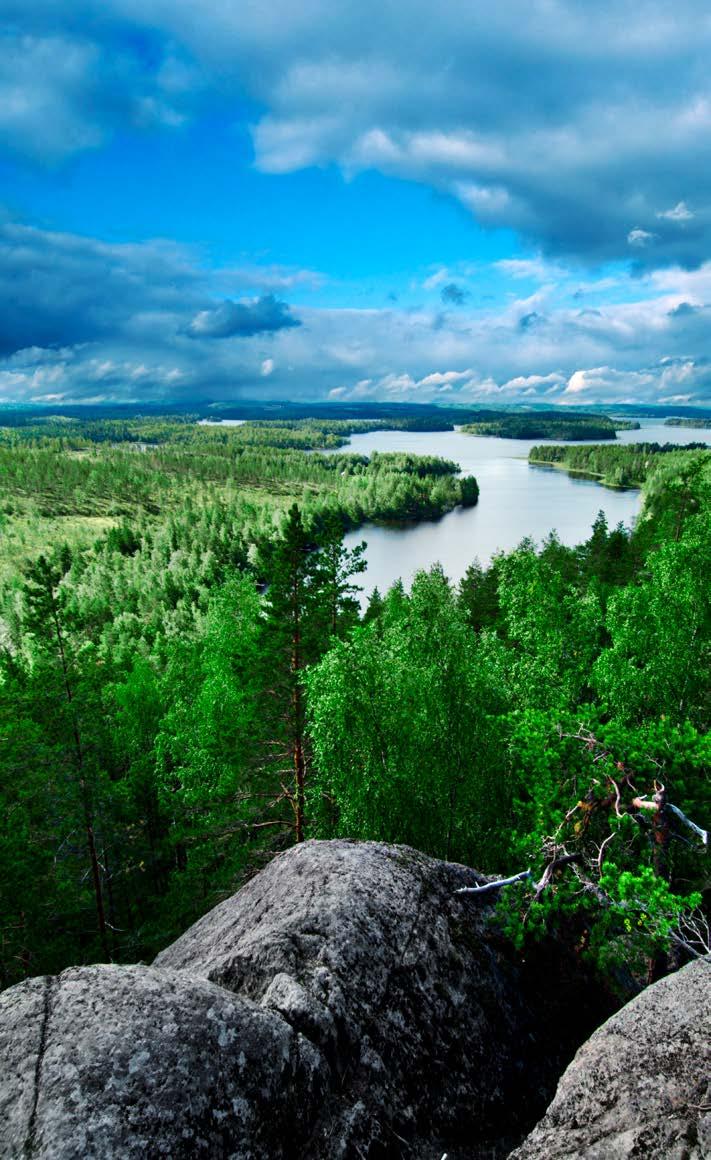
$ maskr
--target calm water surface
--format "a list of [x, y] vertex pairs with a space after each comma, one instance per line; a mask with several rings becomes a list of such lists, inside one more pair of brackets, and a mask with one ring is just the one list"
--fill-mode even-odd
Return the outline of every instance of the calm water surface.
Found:
[[[457, 432], [419, 433], [392, 431], [354, 435], [343, 449], [367, 455], [375, 451], [395, 451], [436, 455], [456, 461], [464, 473], [476, 475], [480, 488], [479, 504], [474, 508], [457, 509], [438, 520], [403, 526], [365, 525], [345, 537], [348, 548], [366, 540], [368, 569], [360, 579], [365, 599], [376, 586], [383, 594], [399, 577], [408, 586], [416, 572], [439, 561], [452, 581], [459, 581], [475, 557], [486, 566], [496, 551], [513, 549], [527, 535], [539, 543], [554, 529], [563, 543], [572, 546], [588, 538], [596, 514], [603, 509], [611, 528], [620, 522], [631, 527], [640, 507], [640, 492], [612, 490], [592, 481], [572, 478], [559, 469], [529, 466], [526, 460], [531, 447], [556, 440], [514, 440], [468, 435]], [[620, 432], [617, 441], [624, 444], [644, 441], [665, 443], [711, 442], [711, 430], [666, 427], [653, 420], [641, 421], [642, 430]]]

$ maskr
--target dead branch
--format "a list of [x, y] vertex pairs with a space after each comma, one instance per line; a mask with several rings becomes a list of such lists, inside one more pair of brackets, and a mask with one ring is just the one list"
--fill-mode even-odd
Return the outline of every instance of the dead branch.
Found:
[[466, 894], [475, 894], [479, 895], [493, 891], [514, 883], [518, 881], [533, 877], [532, 870], [528, 869], [512, 876], [474, 887], [462, 887], [457, 889], [454, 893], [459, 895]]
[[[550, 883], [555, 872], [560, 868], [571, 863], [582, 861], [582, 855], [578, 853], [569, 854], [565, 852], [560, 855], [555, 856], [547, 865], [540, 880], [534, 886], [536, 900]], [[473, 894], [482, 895], [526, 879], [533, 878], [533, 872], [529, 869], [505, 878], [474, 887], [464, 887], [456, 889], [455, 894]]]
[[550, 884], [556, 871], [566, 865], [573, 863], [579, 863], [582, 859], [582, 854], [578, 853], [571, 853], [564, 852], [560, 855], [557, 855], [549, 862], [535, 887], [534, 900], [537, 900], [543, 892]]
[[622, 817], [621, 804], [621, 796], [620, 789], [615, 779], [610, 776], [609, 779], [613, 786], [615, 791], [615, 804], [614, 802], [615, 813], [618, 818]]
[[577, 865], [573, 871], [585, 892], [593, 895], [598, 903], [600, 903], [604, 908], [608, 908], [613, 905], [612, 900], [605, 892], [583, 873]]
[[689, 942], [674, 931], [670, 931], [669, 936], [674, 943], [683, 949], [695, 959], [707, 959], [709, 952], [700, 952]]
[[687, 944], [701, 948], [701, 958], [711, 954], [711, 926], [705, 914], [698, 909], [688, 914], [680, 914], [678, 920], [678, 932]]
[[709, 846], [709, 832], [700, 827], [690, 819], [677, 807], [670, 803], [666, 803], [666, 809], [668, 810], [685, 825], [695, 833], [701, 840], [707, 850]]
[[605, 849], [609, 842], [617, 836], [618, 832], [613, 830], [603, 841], [600, 846], [599, 849], [597, 861], [598, 873], [602, 873], [602, 866]]

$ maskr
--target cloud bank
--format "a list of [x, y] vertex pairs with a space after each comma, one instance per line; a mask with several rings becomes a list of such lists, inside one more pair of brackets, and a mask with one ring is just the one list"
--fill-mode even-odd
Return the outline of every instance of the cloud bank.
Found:
[[0, 217], [0, 400], [29, 400], [270, 397], [504, 400], [708, 402], [711, 391], [708, 344], [711, 284], [711, 16], [704, 0], [599, 0], [505, 0], [488, 8], [468, 1], [377, 0], [272, 0], [268, 5], [187, 0], [5, 0], [0, 38], [0, 159], [51, 173], [127, 134], [174, 134], [217, 118], [235, 126], [249, 124], [256, 168], [275, 179], [311, 166], [339, 167], [346, 178], [368, 170], [421, 184], [445, 196], [484, 226], [516, 232], [520, 253], [485, 264], [468, 261], [411, 272], [418, 300], [383, 291], [381, 310], [316, 305], [304, 293], [324, 286], [324, 275], [267, 260], [216, 268], [198, 251], [164, 239], [129, 245], [35, 226], [17, 214]]
[[[123, 246], [6, 221], [0, 228], [0, 292], [7, 307], [0, 320], [0, 401], [61, 402], [105, 399], [207, 401], [243, 397], [431, 400], [505, 402], [520, 400], [570, 403], [667, 401], [702, 403], [711, 399], [711, 362], [706, 354], [711, 312], [711, 261], [692, 271], [677, 267], [580, 285], [575, 271], [536, 260], [525, 274], [541, 280], [531, 293], [522, 293], [521, 266], [479, 271], [481, 279], [504, 276], [508, 290], [496, 303], [478, 302], [469, 290], [444, 312], [441, 307], [442, 279], [436, 279], [427, 302], [416, 308], [353, 309], [290, 305], [270, 294], [241, 300], [223, 289], [236, 277], [227, 270], [207, 270], [197, 252], [159, 241]], [[618, 286], [620, 301], [604, 301], [611, 280]]]
[[14, 149], [48, 161], [98, 145], [124, 127], [180, 127], [208, 102], [236, 118], [246, 98], [255, 110], [252, 131], [257, 164], [265, 173], [284, 174], [307, 166], [337, 164], [348, 174], [370, 169], [427, 184], [454, 197], [483, 224], [514, 229], [545, 252], [591, 261], [632, 259], [645, 268], [665, 264], [697, 265], [708, 254], [711, 231], [711, 21], [705, 0], [599, 0], [506, 0], [494, 7], [453, 0], [434, 6], [427, 0], [362, 1], [356, 6], [343, 0], [273, 0], [269, 5], [215, 3], [197, 8], [193, 0], [82, 0], [64, 5], [38, 0], [31, 6], [6, 0], [6, 33], [0, 59], [0, 128]]

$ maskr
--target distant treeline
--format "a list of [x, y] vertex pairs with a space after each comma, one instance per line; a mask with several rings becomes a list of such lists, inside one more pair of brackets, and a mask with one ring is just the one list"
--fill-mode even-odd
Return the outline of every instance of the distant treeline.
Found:
[[693, 428], [703, 429], [704, 428], [711, 428], [711, 416], [707, 418], [683, 418], [677, 417], [666, 419], [663, 425], [672, 427]]
[[639, 487], [643, 485], [652, 471], [659, 466], [659, 456], [668, 457], [667, 468], [677, 470], [681, 464], [686, 462], [688, 452], [709, 452], [705, 443], [692, 443], [682, 446], [676, 444], [640, 443], [614, 447], [595, 445], [571, 446], [534, 446], [529, 453], [529, 462], [533, 464], [549, 464], [563, 467], [568, 470], [598, 477], [605, 485], [620, 487]]
[[617, 429], [639, 429], [639, 423], [626, 420], [612, 420], [604, 415], [558, 414], [537, 413], [524, 415], [505, 415], [494, 420], [488, 418], [466, 424], [461, 428], [465, 433], [515, 439], [551, 438], [569, 441], [592, 439], [604, 439], [615, 440]]
[[[46, 424], [102, 423], [110, 419], [126, 423], [168, 419], [172, 422], [193, 423], [201, 419], [218, 420], [226, 419], [265, 423], [339, 424], [349, 421], [357, 424], [371, 421], [390, 429], [427, 430], [449, 430], [456, 425], [497, 420], [519, 416], [572, 419], [576, 416], [608, 419], [605, 409], [592, 405], [583, 412], [537, 404], [494, 408], [418, 403], [347, 402], [311, 404], [279, 401], [263, 402], [248, 401], [230, 404], [208, 404], [197, 402], [183, 405], [143, 404], [36, 406], [0, 406], [0, 426], [19, 428]], [[668, 408], [619, 407], [615, 413], [627, 415], [633, 420], [639, 415], [661, 416], [673, 414], [686, 414], [701, 419], [706, 413], [696, 408], [678, 408], [673, 412]], [[619, 430], [625, 422], [614, 422]]]
[[343, 447], [351, 435], [384, 429], [417, 430], [449, 430], [453, 424], [430, 417], [386, 420], [374, 419], [332, 419], [264, 420], [244, 421], [238, 427], [218, 422], [200, 423], [196, 415], [121, 419], [101, 418], [82, 422], [60, 417], [49, 417], [39, 422], [17, 426], [0, 427], [0, 444], [30, 443], [38, 446], [55, 445], [58, 439], [64, 449], [81, 450], [97, 443], [184, 444], [234, 444], [307, 450]]

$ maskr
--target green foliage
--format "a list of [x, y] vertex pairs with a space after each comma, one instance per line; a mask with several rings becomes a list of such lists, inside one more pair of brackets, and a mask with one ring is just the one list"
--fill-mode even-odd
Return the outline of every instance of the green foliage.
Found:
[[622, 870], [612, 862], [607, 862], [600, 877], [600, 888], [609, 900], [609, 906], [602, 908], [599, 920], [595, 925], [590, 949], [604, 970], [624, 962], [634, 974], [643, 975], [647, 962], [666, 949], [673, 932], [677, 929], [680, 917], [693, 911], [701, 905], [701, 894], [697, 892], [681, 896], [672, 892], [667, 882], [649, 867], [641, 867], [638, 872]]
[[380, 618], [332, 650], [306, 680], [317, 774], [312, 794], [319, 821], [318, 832], [405, 842], [447, 857], [489, 862], [494, 858], [498, 811], [506, 808], [506, 789], [493, 719], [502, 702], [486, 665], [479, 663], [489, 644], [480, 642], [469, 631], [452, 590], [442, 572], [436, 569], [415, 578], [410, 596], [400, 595], [386, 606]]
[[709, 645], [711, 624], [708, 591], [711, 561], [708, 536], [690, 536], [677, 543], [668, 543], [652, 554], [639, 583], [622, 589], [612, 597], [608, 608], [607, 627], [611, 640], [610, 645], [596, 661], [592, 681], [613, 715], [624, 721], [638, 721], [661, 715], [676, 719], [685, 718], [702, 725], [708, 720], [709, 696]]
[[537, 413], [505, 415], [495, 419], [484, 419], [463, 425], [461, 430], [466, 433], [515, 439], [553, 438], [568, 441], [591, 439], [616, 439], [615, 428], [625, 428], [632, 425], [621, 421], [615, 422], [606, 416], [571, 412], [564, 413], [541, 412]]
[[683, 448], [676, 444], [639, 443], [620, 446], [585, 445], [568, 447], [552, 446], [534, 446], [529, 453], [529, 463], [562, 467], [569, 471], [596, 477], [609, 486], [620, 487], [641, 487], [651, 476], [657, 476], [660, 468], [666, 458], [665, 469], [669, 477], [675, 477], [690, 464], [702, 464], [711, 460], [711, 456], [704, 443], [692, 443]]
[[567, 709], [588, 699], [588, 682], [591, 665], [599, 649], [602, 621], [600, 603], [594, 590], [581, 593], [543, 556], [539, 556], [532, 546], [525, 544], [500, 562], [498, 592], [506, 635], [510, 644], [509, 679], [518, 703], [535, 707]]
[[[342, 532], [367, 518], [422, 518], [477, 499], [478, 488], [447, 461], [401, 454], [360, 456], [304, 450], [341, 440], [354, 423], [325, 419], [200, 428], [187, 417], [30, 424], [3, 435], [0, 448], [5, 582], [0, 622], [0, 983], [79, 961], [146, 958], [295, 837], [344, 835], [407, 842], [438, 856], [458, 858], [491, 873], [551, 873], [537, 901], [527, 883], [510, 889], [501, 919], [520, 942], [551, 929], [610, 970], [626, 962], [640, 978], [646, 961], [666, 949], [707, 884], [698, 838], [675, 817], [632, 804], [663, 786], [667, 801], [704, 827], [710, 816], [708, 712], [711, 457], [707, 452], [624, 448], [580, 448], [598, 468], [645, 473], [645, 511], [633, 535], [598, 518], [588, 541], [573, 550], [551, 536], [538, 552], [528, 542], [484, 568], [474, 562], [456, 592], [438, 568], [371, 598], [361, 618], [357, 600], [363, 549], [344, 550]], [[576, 859], [550, 871], [562, 850]]]

